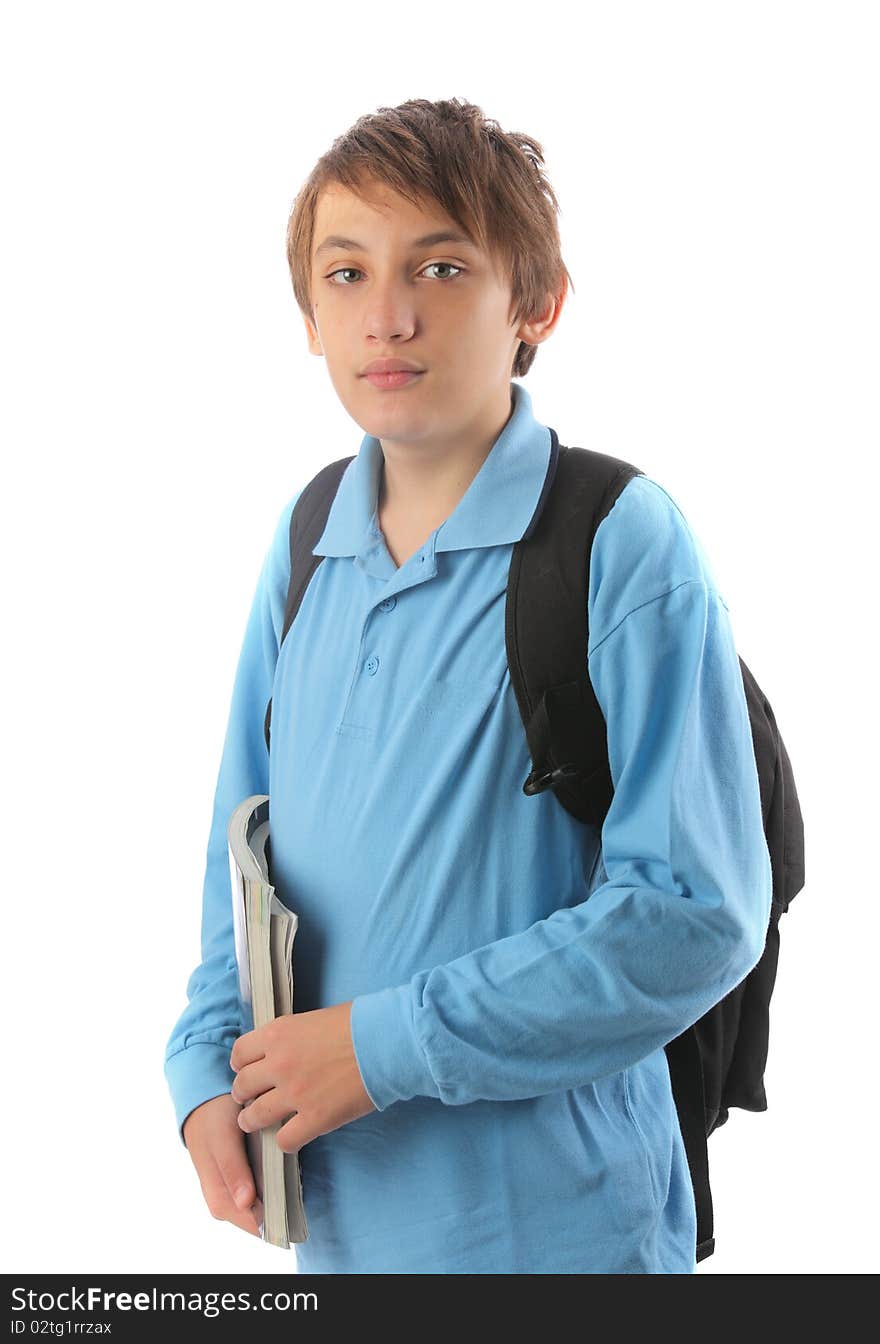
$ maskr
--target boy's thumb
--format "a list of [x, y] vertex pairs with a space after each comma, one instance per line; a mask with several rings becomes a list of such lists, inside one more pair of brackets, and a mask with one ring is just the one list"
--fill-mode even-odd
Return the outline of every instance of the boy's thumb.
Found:
[[234, 1195], [234, 1199], [237, 1205], [243, 1210], [247, 1210], [255, 1203], [255, 1192], [252, 1184], [248, 1183], [244, 1183], [236, 1187]]
[[237, 1206], [242, 1209], [247, 1210], [255, 1203], [256, 1193], [253, 1179], [249, 1166], [237, 1152], [234, 1156], [228, 1153], [224, 1155], [227, 1160], [220, 1162], [222, 1173], [232, 1197]]

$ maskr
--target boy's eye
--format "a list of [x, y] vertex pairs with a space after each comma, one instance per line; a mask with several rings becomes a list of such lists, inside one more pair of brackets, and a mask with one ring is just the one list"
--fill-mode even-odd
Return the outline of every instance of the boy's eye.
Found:
[[[438, 262], [436, 263], [430, 263], [422, 269], [427, 270], [435, 268], [444, 268], [460, 273], [464, 269], [451, 263]], [[325, 278], [332, 283], [334, 275], [349, 274], [353, 273], [362, 274], [359, 268], [349, 267], [336, 269]], [[453, 279], [456, 277], [447, 277], [441, 276], [440, 279]], [[350, 287], [345, 281], [341, 287]]]

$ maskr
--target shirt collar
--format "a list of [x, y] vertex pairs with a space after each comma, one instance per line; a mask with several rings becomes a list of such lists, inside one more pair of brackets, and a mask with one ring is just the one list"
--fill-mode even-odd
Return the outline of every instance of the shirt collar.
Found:
[[[543, 492], [551, 463], [551, 431], [534, 418], [530, 393], [520, 384], [511, 381], [512, 412], [481, 467], [454, 510], [435, 532], [433, 551], [444, 551], [493, 546], [519, 541], [530, 525]], [[384, 459], [380, 439], [367, 434], [342, 476], [322, 534], [312, 553], [323, 556], [365, 556], [375, 549], [379, 529], [377, 513], [378, 491]]]

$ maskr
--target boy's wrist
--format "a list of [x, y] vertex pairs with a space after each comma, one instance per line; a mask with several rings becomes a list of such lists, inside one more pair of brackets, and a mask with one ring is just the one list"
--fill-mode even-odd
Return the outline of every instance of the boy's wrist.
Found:
[[231, 1046], [224, 1043], [206, 1041], [195, 1042], [176, 1052], [165, 1060], [164, 1070], [172, 1098], [179, 1137], [184, 1148], [183, 1125], [196, 1106], [217, 1096], [230, 1092], [236, 1075], [229, 1062]]

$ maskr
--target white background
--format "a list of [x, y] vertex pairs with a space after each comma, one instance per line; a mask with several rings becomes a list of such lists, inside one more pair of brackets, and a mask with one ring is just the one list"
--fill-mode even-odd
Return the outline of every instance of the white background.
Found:
[[176, 1127], [163, 1073], [163, 1051], [197, 959], [205, 847], [234, 670], [259, 566], [282, 505], [324, 463], [358, 451], [363, 432], [339, 405], [322, 359], [310, 355], [288, 276], [283, 238], [292, 199], [318, 157], [360, 114], [413, 97], [462, 97], [541, 143], [561, 208], [562, 251], [577, 288], [525, 380], [535, 414], [563, 440], [631, 459], [673, 494], [703, 544], [730, 610], [739, 651], [771, 701], [792, 759], [806, 827], [807, 884], [783, 919], [764, 1114], [738, 1112], [709, 1140], [717, 1249], [698, 1274], [876, 1271], [877, 901], [875, 579], [878, 394], [877, 6], [857, 3], [587, 4], [314, 7], [150, 2], [5, 7], [0, 40], [2, 142], [3, 598], [4, 1025], [4, 1268], [8, 1271], [294, 1271], [295, 1258], [211, 1217]]

